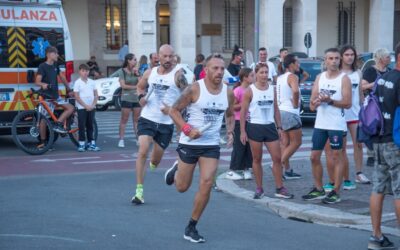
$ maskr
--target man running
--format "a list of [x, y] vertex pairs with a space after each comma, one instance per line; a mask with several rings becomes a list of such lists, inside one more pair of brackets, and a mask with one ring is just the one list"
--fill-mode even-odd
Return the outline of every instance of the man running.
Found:
[[[346, 120], [344, 114], [344, 109], [350, 108], [352, 103], [351, 93], [352, 92], [350, 79], [344, 73], [339, 70], [340, 54], [338, 48], [330, 48], [325, 51], [325, 63], [327, 71], [318, 75], [313, 87], [311, 97], [310, 108], [312, 111], [317, 110], [317, 114], [312, 137], [312, 145], [311, 160], [314, 179], [314, 187], [310, 192], [302, 197], [305, 200], [323, 199], [323, 202], [330, 204], [340, 202], [340, 198], [339, 194], [343, 176], [343, 158], [342, 154], [343, 142], [343, 134], [347, 129]], [[321, 160], [322, 151], [328, 138], [333, 151], [332, 156], [335, 168], [335, 185], [333, 190], [326, 196], [322, 184], [322, 178], [323, 172]]]
[[[132, 199], [132, 203], [140, 205], [144, 203], [143, 187], [145, 171], [145, 164], [150, 145], [154, 140], [154, 144], [150, 159], [150, 168], [155, 169], [160, 162], [165, 150], [168, 146], [172, 138], [174, 125], [172, 120], [169, 116], [169, 106], [165, 103], [172, 98], [178, 98], [179, 94], [179, 88], [175, 81], [176, 72], [180, 72], [178, 67], [175, 67], [173, 63], [174, 57], [174, 51], [172, 46], [166, 44], [161, 46], [159, 50], [160, 66], [148, 69], [144, 74], [137, 86], [137, 91], [140, 105], [143, 106], [137, 127], [138, 131], [139, 146], [136, 164], [136, 192]], [[149, 86], [150, 93], [148, 100], [144, 99], [147, 86]]]
[[[205, 242], [204, 236], [199, 235], [196, 225], [202, 213], [207, 205], [217, 169], [220, 155], [220, 148], [219, 144], [221, 127], [224, 114], [226, 112], [226, 123], [227, 129], [228, 145], [233, 142], [233, 132], [234, 126], [233, 107], [234, 99], [232, 91], [222, 81], [224, 70], [224, 59], [219, 55], [211, 55], [206, 59], [205, 64], [206, 77], [191, 85], [186, 89], [178, 100], [171, 109], [170, 114], [177, 126], [182, 130], [177, 151], [180, 159], [165, 173], [165, 180], [168, 185], [175, 183], [176, 188], [179, 192], [183, 192], [187, 191], [191, 184], [196, 164], [199, 163], [200, 177], [199, 189], [195, 197], [191, 218], [185, 230], [184, 235], [185, 239], [195, 243]], [[187, 121], [184, 120], [181, 113], [186, 107], [186, 113]], [[205, 126], [208, 127], [203, 131]]]
[[277, 82], [277, 99], [281, 117], [282, 132], [281, 140], [282, 156], [281, 160], [285, 170], [284, 175], [285, 179], [298, 179], [302, 176], [294, 172], [289, 163], [290, 158], [302, 144], [302, 123], [300, 117], [300, 96], [299, 79], [295, 73], [299, 68], [299, 63], [297, 57], [292, 54], [289, 54], [284, 58], [283, 65], [286, 72], [278, 77]]

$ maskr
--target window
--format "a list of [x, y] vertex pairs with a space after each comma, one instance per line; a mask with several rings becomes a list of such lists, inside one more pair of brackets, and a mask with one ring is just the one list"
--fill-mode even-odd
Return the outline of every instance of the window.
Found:
[[116, 50], [123, 46], [124, 42], [127, 38], [126, 1], [127, 0], [105, 0], [105, 13], [106, 21], [105, 25], [106, 29], [106, 43], [107, 49]]
[[283, 46], [287, 48], [291, 48], [292, 46], [292, 39], [293, 19], [293, 8], [291, 7], [284, 7], [283, 12]]
[[339, 1], [338, 4], [338, 46], [343, 46], [341, 45], [349, 44], [354, 46], [355, 41], [355, 2], [351, 1], [349, 7], [344, 7], [343, 1]]
[[224, 4], [225, 16], [224, 38], [225, 42], [225, 49], [233, 49], [235, 45], [237, 45], [242, 48], [244, 47], [244, 24], [245, 16], [244, 18], [245, 8], [245, 4], [244, 0], [225, 0]]

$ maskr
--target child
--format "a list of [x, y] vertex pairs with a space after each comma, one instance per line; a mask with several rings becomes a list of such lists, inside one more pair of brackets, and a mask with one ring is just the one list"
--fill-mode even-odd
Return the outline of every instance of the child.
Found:
[[95, 107], [97, 102], [98, 96], [96, 86], [94, 81], [88, 78], [89, 73], [90, 69], [86, 64], [81, 64], [79, 67], [79, 72], [80, 78], [75, 81], [74, 88], [74, 95], [76, 100], [76, 104], [78, 111], [79, 140], [79, 144], [78, 151], [83, 153], [86, 149], [85, 144], [85, 132], [86, 130], [88, 144], [89, 144], [87, 149], [90, 151], [100, 151], [100, 148], [97, 146], [93, 137], [93, 123], [95, 115]]

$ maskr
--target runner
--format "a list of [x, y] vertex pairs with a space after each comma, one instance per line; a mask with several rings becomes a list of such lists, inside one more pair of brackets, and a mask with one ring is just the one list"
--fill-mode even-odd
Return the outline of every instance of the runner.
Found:
[[254, 70], [256, 66], [256, 65], [260, 63], [266, 63], [269, 69], [268, 72], [268, 79], [269, 83], [276, 84], [277, 78], [278, 73], [276, 72], [275, 65], [271, 62], [266, 59], [268, 59], [268, 55], [267, 50], [265, 47], [261, 47], [258, 51], [258, 56], [259, 60], [258, 63], [253, 63], [253, 64], [249, 66]]
[[[343, 134], [347, 129], [346, 120], [344, 114], [344, 109], [350, 108], [352, 103], [351, 94], [351, 82], [345, 73], [339, 71], [340, 55], [339, 50], [335, 48], [330, 48], [325, 51], [325, 64], [328, 70], [318, 75], [313, 87], [311, 97], [310, 108], [312, 111], [317, 110], [317, 114], [312, 139], [312, 145], [311, 160], [314, 179], [314, 187], [308, 194], [301, 196], [305, 200], [323, 199], [323, 203], [333, 204], [341, 201], [339, 195], [343, 174], [343, 157], [342, 153], [343, 143]], [[332, 149], [332, 159], [335, 169], [335, 185], [333, 190], [326, 196], [325, 192], [322, 185], [322, 178], [323, 172], [321, 160], [322, 151], [328, 138]]]
[[[132, 199], [132, 203], [137, 204], [144, 204], [143, 188], [145, 169], [145, 163], [150, 146], [153, 141], [154, 143], [150, 159], [150, 168], [155, 169], [160, 162], [165, 150], [168, 146], [171, 140], [173, 133], [173, 122], [169, 115], [169, 107], [166, 103], [171, 99], [178, 98], [179, 94], [179, 86], [175, 82], [175, 73], [180, 72], [179, 68], [174, 66], [173, 62], [174, 58], [174, 51], [172, 47], [166, 44], [161, 46], [159, 50], [160, 66], [148, 69], [144, 74], [137, 86], [138, 97], [140, 105], [143, 107], [138, 123], [138, 130], [139, 146], [136, 164], [136, 192]], [[145, 98], [145, 90], [149, 84], [149, 90], [152, 94], [148, 98]]]
[[[233, 143], [233, 128], [234, 124], [233, 115], [233, 105], [234, 99], [232, 91], [226, 85], [222, 83], [222, 79], [224, 72], [224, 62], [222, 56], [215, 54], [208, 57], [205, 62], [206, 77], [191, 85], [186, 89], [172, 108], [170, 114], [176, 124], [182, 131], [177, 151], [180, 159], [165, 173], [165, 180], [168, 185], [175, 183], [176, 188], [179, 192], [183, 192], [187, 191], [191, 184], [196, 164], [199, 163], [200, 179], [199, 189], [195, 196], [194, 205], [190, 221], [185, 229], [184, 238], [192, 242], [197, 243], [205, 242], [204, 236], [199, 235], [196, 226], [202, 213], [207, 205], [217, 169], [220, 155], [219, 136], [224, 113], [226, 113], [226, 121], [228, 144]], [[180, 113], [186, 108], [187, 110], [187, 121], [185, 121]], [[209, 127], [206, 130], [202, 131], [205, 126]]]
[[299, 62], [296, 56], [289, 54], [284, 59], [283, 64], [285, 71], [285, 73], [279, 76], [277, 80], [277, 95], [278, 105], [280, 112], [282, 126], [281, 141], [282, 157], [281, 161], [285, 169], [284, 174], [284, 179], [298, 179], [302, 176], [294, 172], [289, 163], [290, 158], [302, 144], [302, 123], [300, 117], [300, 96], [299, 79], [295, 73], [299, 68]]
[[268, 83], [268, 68], [267, 64], [262, 63], [256, 65], [255, 69], [256, 77], [256, 82], [247, 89], [243, 97], [240, 120], [241, 140], [244, 145], [249, 140], [253, 158], [253, 163], [252, 167], [256, 183], [256, 191], [254, 195], [254, 199], [261, 199], [264, 194], [262, 182], [263, 171], [262, 166], [262, 154], [263, 143], [266, 146], [273, 162], [272, 169], [276, 186], [275, 197], [290, 199], [294, 197], [283, 185], [282, 180], [282, 172], [281, 155], [278, 130], [282, 131], [280, 114], [276, 100], [276, 94], [273, 86]]

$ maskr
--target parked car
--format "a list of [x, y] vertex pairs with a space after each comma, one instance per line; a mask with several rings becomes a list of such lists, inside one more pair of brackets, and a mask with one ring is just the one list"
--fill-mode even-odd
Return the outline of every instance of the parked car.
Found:
[[299, 59], [300, 67], [309, 74], [309, 78], [305, 82], [300, 84], [301, 98], [301, 102], [300, 113], [301, 119], [305, 121], [308, 120], [314, 120], [316, 116], [316, 112], [310, 110], [310, 100], [312, 88], [317, 75], [321, 73], [322, 71], [323, 60], [318, 58], [311, 59]]

